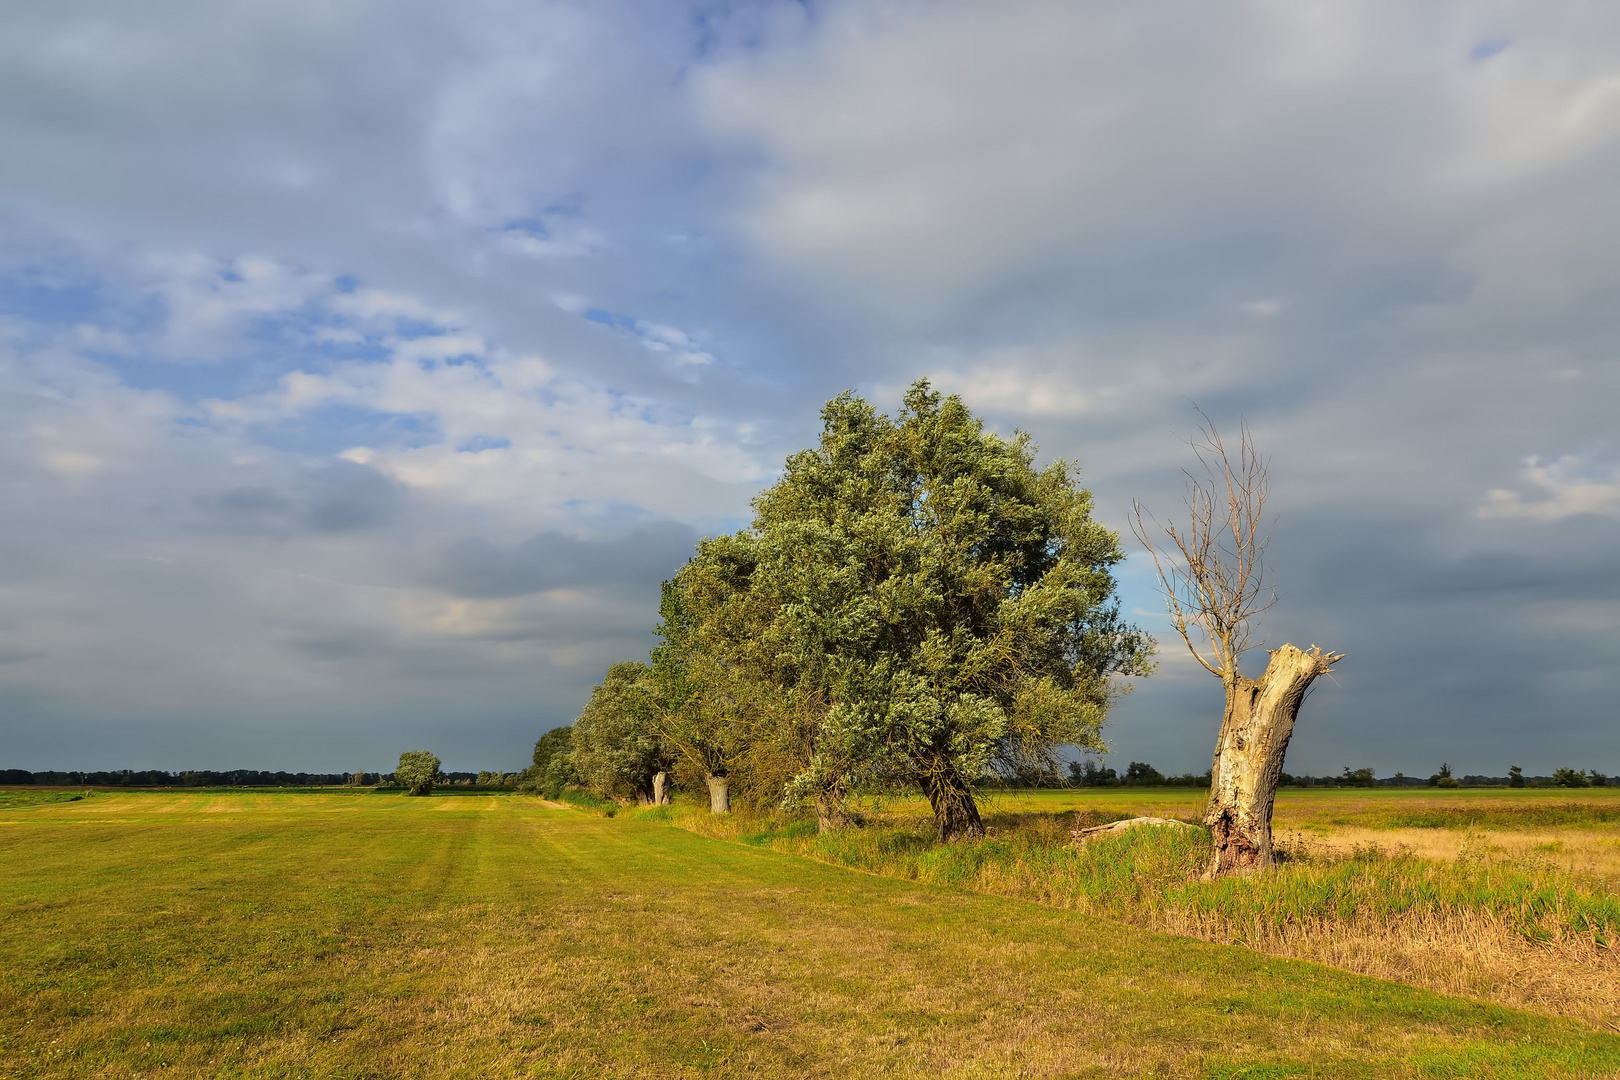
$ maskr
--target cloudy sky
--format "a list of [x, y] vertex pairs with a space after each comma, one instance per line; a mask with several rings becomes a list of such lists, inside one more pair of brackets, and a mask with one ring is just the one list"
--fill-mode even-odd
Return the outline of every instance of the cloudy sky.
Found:
[[[406, 747], [433, 747], [451, 768], [520, 768], [539, 733], [574, 716], [607, 663], [645, 652], [658, 588], [702, 535], [737, 527], [786, 454], [815, 439], [819, 403], [847, 386], [889, 409], [916, 376], [962, 395], [997, 431], [1030, 430], [1046, 455], [1078, 460], [1105, 522], [1124, 531], [1131, 499], [1173, 512], [1199, 405], [1230, 431], [1242, 417], [1272, 460], [1275, 576], [1282, 592], [1265, 637], [1349, 654], [1306, 705], [1288, 768], [1484, 772], [1620, 763], [1620, 6], [1569, 2], [809, 2], [280, 0], [11, 0], [0, 22], [0, 767], [386, 768]], [[1161, 671], [1115, 710], [1113, 761], [1207, 768], [1220, 688], [1167, 639]], [[1121, 574], [1124, 600], [1148, 629], [1168, 630], [1139, 556]]]

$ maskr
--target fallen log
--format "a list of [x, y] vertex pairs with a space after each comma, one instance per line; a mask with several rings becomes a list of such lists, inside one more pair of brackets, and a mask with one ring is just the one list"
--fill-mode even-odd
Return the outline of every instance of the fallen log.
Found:
[[1199, 826], [1175, 819], [1147, 816], [1133, 818], [1085, 828], [1077, 828], [1070, 831], [1074, 844], [1079, 845], [1100, 835], [1121, 833], [1130, 829], [1146, 826], [1157, 826], [1181, 829], [1199, 829]]

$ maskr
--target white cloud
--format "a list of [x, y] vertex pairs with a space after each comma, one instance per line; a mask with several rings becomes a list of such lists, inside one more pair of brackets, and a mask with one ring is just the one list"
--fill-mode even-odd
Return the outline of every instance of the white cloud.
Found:
[[1533, 457], [1526, 460], [1520, 488], [1493, 488], [1487, 492], [1486, 500], [1476, 512], [1480, 518], [1526, 518], [1543, 521], [1555, 521], [1581, 514], [1620, 516], [1620, 468], [1610, 469], [1606, 479], [1593, 478], [1589, 464], [1579, 457], [1570, 455], [1545, 463]]

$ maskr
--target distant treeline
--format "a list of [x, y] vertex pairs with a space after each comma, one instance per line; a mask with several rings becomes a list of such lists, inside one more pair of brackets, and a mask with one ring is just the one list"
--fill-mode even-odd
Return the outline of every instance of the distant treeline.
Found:
[[[1281, 774], [1280, 785], [1302, 787], [1435, 787], [1439, 788], [1494, 787], [1576, 788], [1620, 785], [1620, 778], [1596, 770], [1558, 769], [1550, 776], [1525, 776], [1519, 766], [1513, 766], [1506, 776], [1467, 775], [1454, 778], [1448, 764], [1442, 764], [1439, 770], [1426, 778], [1396, 773], [1392, 777], [1379, 778], [1371, 768], [1352, 769], [1345, 767], [1340, 774], [1324, 776]], [[1178, 786], [1209, 787], [1211, 773], [1166, 776], [1148, 763], [1131, 761], [1123, 774], [1096, 761], [1080, 761], [1068, 765], [1068, 786], [1092, 787], [1115, 786]]]
[[[19, 769], [2, 769], [0, 773], [0, 785], [78, 786], [95, 787], [283, 787], [376, 786], [391, 783], [392, 773], [360, 772], [319, 773], [251, 770], [190, 770], [179, 772], [158, 770], [48, 771], [33, 772]], [[451, 772], [443, 774], [446, 783], [461, 786], [515, 786], [520, 774]]]

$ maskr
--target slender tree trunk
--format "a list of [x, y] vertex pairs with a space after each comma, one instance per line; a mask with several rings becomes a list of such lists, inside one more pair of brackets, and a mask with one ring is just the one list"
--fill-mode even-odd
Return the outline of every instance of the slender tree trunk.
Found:
[[668, 805], [670, 801], [667, 780], [667, 773], [661, 770], [654, 774], [652, 784], [654, 805]]
[[710, 773], [706, 778], [711, 800], [711, 814], [722, 814], [729, 813], [730, 808], [729, 797], [729, 776]]
[[971, 791], [955, 767], [947, 762], [940, 762], [925, 776], [924, 785], [935, 817], [937, 839], [944, 844], [959, 839], [984, 836], [985, 830]]
[[1328, 672], [1341, 655], [1325, 653], [1313, 646], [1309, 653], [1287, 644], [1272, 652], [1268, 667], [1259, 680], [1250, 680], [1233, 671], [1226, 676], [1226, 709], [1213, 761], [1205, 824], [1210, 828], [1214, 850], [1208, 873], [1212, 878], [1231, 873], [1246, 873], [1267, 867], [1272, 863], [1271, 817], [1286, 751], [1304, 695], [1316, 678]]

